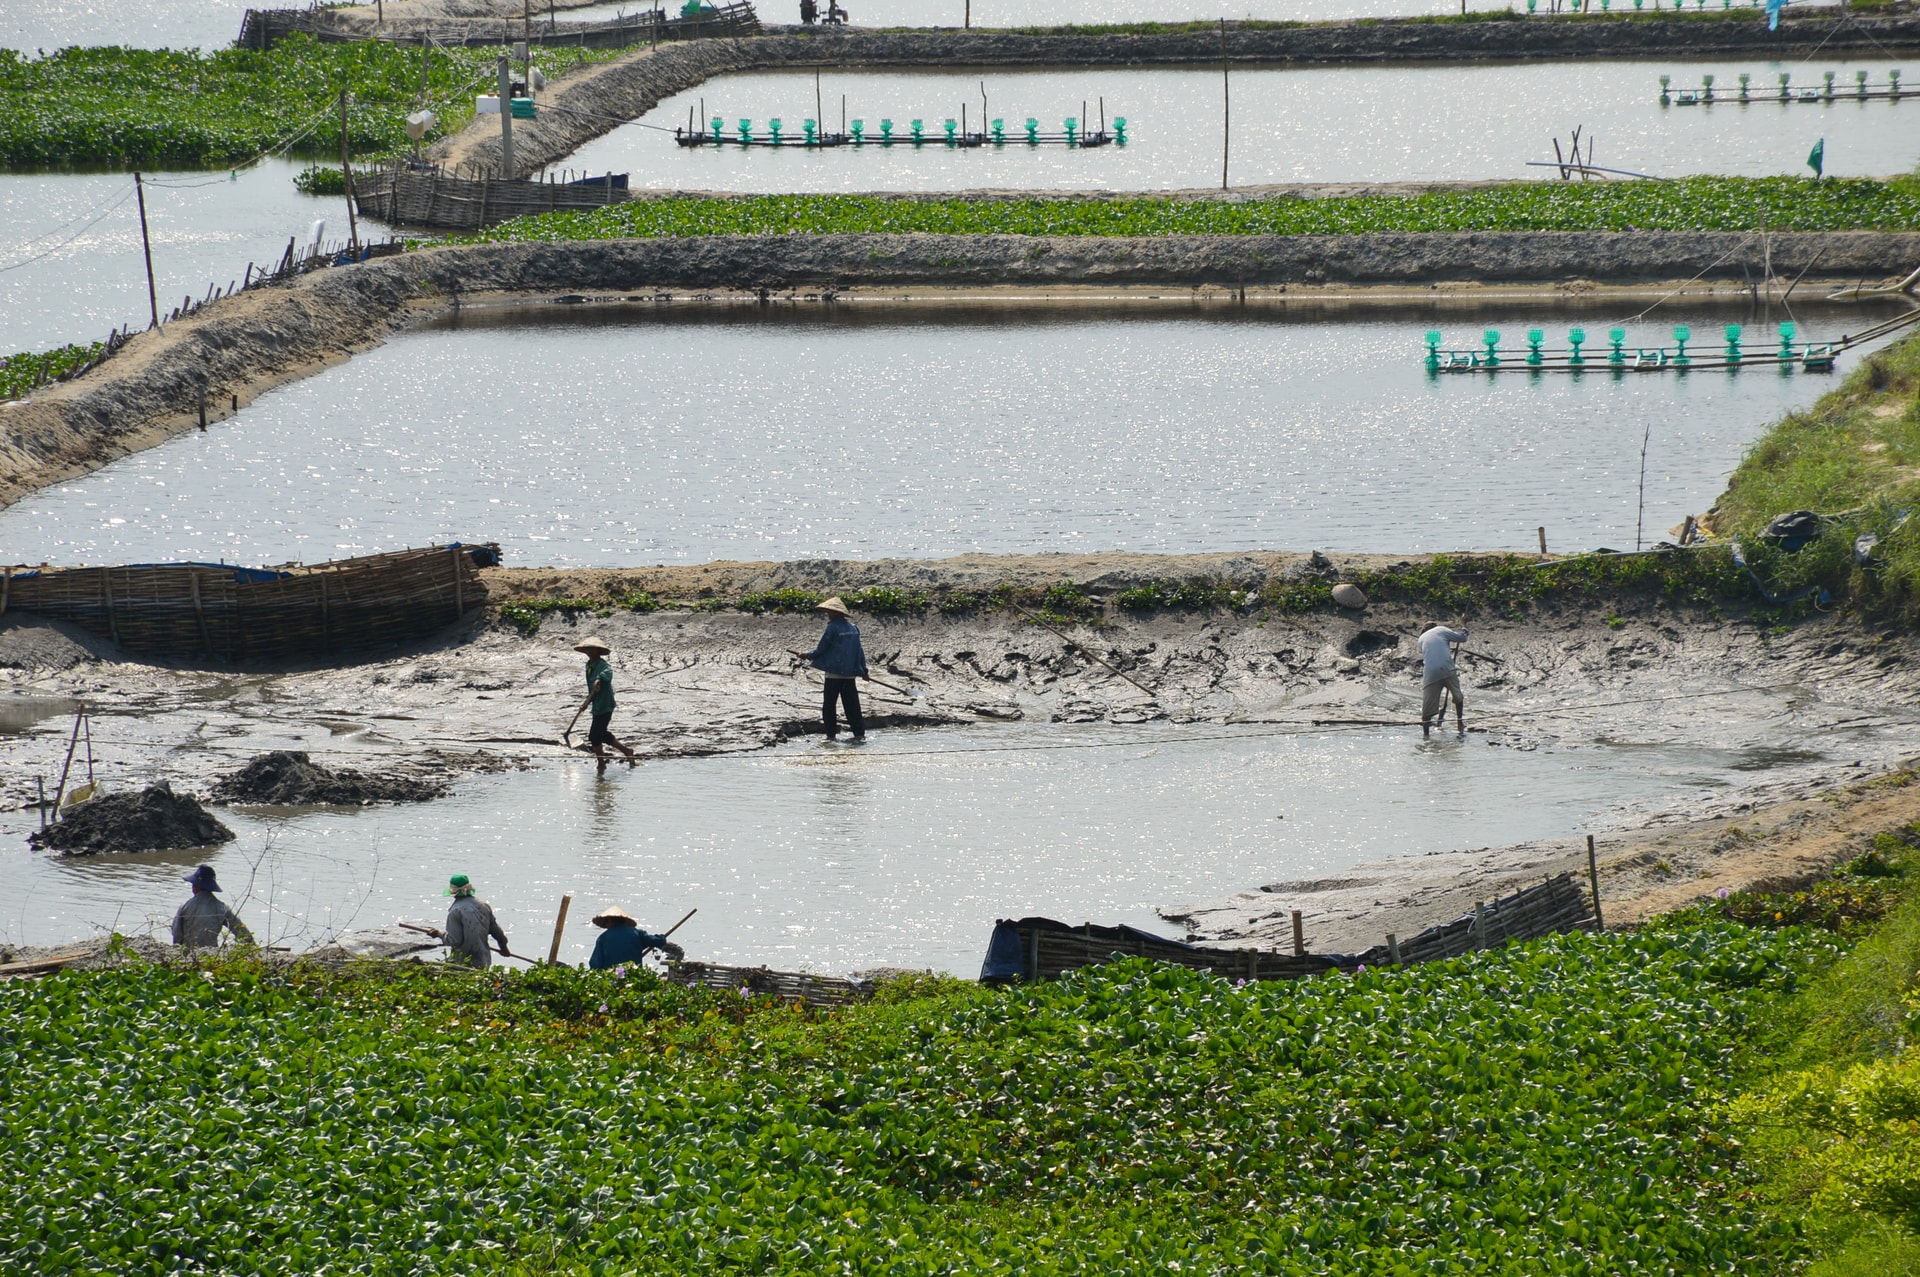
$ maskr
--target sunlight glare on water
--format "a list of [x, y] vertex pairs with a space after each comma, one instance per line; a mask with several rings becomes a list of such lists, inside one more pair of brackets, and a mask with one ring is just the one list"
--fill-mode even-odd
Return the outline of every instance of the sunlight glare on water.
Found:
[[[93, 927], [162, 925], [185, 893], [178, 875], [211, 862], [240, 913], [274, 942], [306, 947], [337, 930], [411, 920], [438, 923], [447, 876], [465, 871], [499, 912], [517, 951], [543, 954], [560, 894], [576, 893], [563, 958], [582, 961], [595, 934], [585, 919], [616, 902], [656, 929], [699, 907], [683, 938], [692, 958], [842, 972], [887, 963], [974, 975], [994, 919], [1041, 913], [1073, 923], [1122, 921], [1178, 936], [1156, 913], [1273, 882], [1314, 878], [1378, 856], [1571, 835], [1622, 802], [1662, 804], [1724, 785], [1758, 741], [1779, 735], [1784, 706], [1762, 696], [1720, 705], [1719, 746], [1652, 742], [1524, 751], [1388, 731], [1282, 733], [1263, 727], [1024, 725], [879, 733], [861, 750], [810, 741], [749, 755], [656, 762], [597, 781], [583, 762], [464, 780], [452, 798], [420, 806], [280, 813], [222, 810], [239, 839], [214, 851], [64, 858], [19, 850], [0, 861], [0, 937], [44, 944], [91, 934]], [[20, 845], [31, 817], [0, 812], [0, 838]], [[1834, 747], [1833, 733], [1806, 732], [1806, 749]], [[1849, 738], [1849, 758], [1874, 748]]]
[[[1434, 376], [1424, 369], [1421, 333], [1431, 325], [1462, 347], [1494, 327], [1514, 346], [1537, 324], [1558, 344], [1576, 322], [1598, 343], [1613, 315], [1572, 310], [1189, 308], [906, 307], [860, 304], [823, 309], [681, 306], [464, 312], [451, 331], [412, 331], [321, 375], [277, 389], [230, 418], [25, 498], [0, 514], [0, 542], [16, 562], [310, 561], [447, 540], [500, 540], [509, 565], [606, 566], [736, 559], [923, 557], [971, 552], [1530, 549], [1542, 524], [1560, 549], [1633, 546], [1642, 438], [1648, 442], [1645, 528], [1652, 538], [1712, 503], [1747, 444], [1781, 413], [1806, 405], [1835, 383], [1825, 376], [1752, 369], [1740, 373]], [[1631, 327], [1632, 341], [1670, 341], [1673, 324], [1689, 323], [1706, 341], [1745, 310], [1671, 306]], [[1803, 336], [1832, 336], [1885, 311], [1798, 307]]]

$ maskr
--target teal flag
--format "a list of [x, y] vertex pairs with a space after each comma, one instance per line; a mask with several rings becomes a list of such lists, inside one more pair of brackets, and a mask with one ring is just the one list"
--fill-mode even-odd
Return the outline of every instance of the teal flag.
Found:
[[1821, 138], [1816, 144], [1809, 154], [1806, 161], [1807, 165], [1812, 168], [1817, 178], [1823, 176], [1824, 148], [1824, 138]]

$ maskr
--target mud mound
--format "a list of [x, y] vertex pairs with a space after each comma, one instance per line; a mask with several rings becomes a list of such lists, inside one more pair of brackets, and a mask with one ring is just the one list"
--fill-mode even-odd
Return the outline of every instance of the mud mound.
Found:
[[212, 798], [216, 804], [305, 805], [361, 806], [383, 802], [421, 802], [444, 796], [450, 790], [447, 784], [405, 777], [369, 775], [347, 769], [336, 771], [312, 762], [307, 752], [275, 751], [254, 757], [241, 771], [214, 783]]
[[192, 797], [175, 795], [167, 782], [160, 782], [137, 794], [107, 794], [72, 809], [58, 822], [29, 836], [30, 846], [76, 854], [187, 849], [215, 846], [236, 836]]

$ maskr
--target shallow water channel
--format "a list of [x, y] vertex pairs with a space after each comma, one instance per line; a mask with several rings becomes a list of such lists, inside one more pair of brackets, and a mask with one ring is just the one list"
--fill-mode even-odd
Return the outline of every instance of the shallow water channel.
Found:
[[[1801, 372], [1436, 375], [1425, 370], [1421, 333], [1433, 326], [1459, 347], [1496, 328], [1515, 346], [1537, 324], [1555, 345], [1577, 323], [1597, 342], [1619, 310], [1338, 306], [1194, 304], [1177, 299], [1124, 307], [863, 302], [829, 307], [690, 304], [466, 311], [442, 329], [413, 330], [318, 376], [277, 389], [227, 419], [0, 510], [0, 558], [70, 564], [190, 559], [257, 563], [323, 559], [448, 539], [501, 541], [509, 565], [609, 566], [736, 559], [920, 557], [972, 552], [1289, 549], [1401, 552], [1534, 547], [1539, 525], [1557, 550], [1633, 547], [1642, 443], [1647, 443], [1645, 540], [1709, 506], [1749, 442], [1783, 412], [1811, 403], [1835, 378]], [[1752, 343], [1771, 332], [1744, 309], [1669, 305], [1627, 328], [1633, 342], [1660, 342], [1685, 323], [1711, 345], [1725, 322], [1756, 323]], [[1797, 305], [1802, 335], [1831, 338], [1888, 310]]]
[[[221, 811], [239, 838], [218, 851], [63, 859], [25, 849], [31, 813], [0, 813], [0, 939], [55, 944], [111, 927], [130, 932], [163, 925], [185, 893], [178, 876], [203, 860], [213, 864], [240, 914], [274, 942], [304, 948], [342, 930], [408, 920], [437, 922], [446, 904], [438, 890], [451, 872], [468, 872], [498, 910], [518, 952], [544, 955], [560, 893], [576, 893], [565, 957], [585, 958], [595, 909], [616, 902], [657, 928], [697, 906], [701, 910], [681, 937], [693, 958], [841, 972], [881, 964], [931, 967], [974, 975], [993, 920], [1039, 912], [1069, 921], [1125, 921], [1178, 935], [1154, 913], [1274, 882], [1312, 879], [1376, 857], [1578, 834], [1623, 806], [1696, 805], [1779, 764], [1813, 770], [1898, 754], [1893, 732], [1845, 725], [1850, 710], [1760, 693], [1716, 699], [1712, 723], [1660, 724], [1644, 710], [1602, 714], [1592, 743], [1512, 749], [1391, 730], [1161, 724], [1131, 727], [1032, 724], [877, 733], [865, 748], [802, 742], [748, 755], [656, 762], [597, 781], [589, 764], [572, 762], [463, 781], [454, 797], [427, 805], [343, 811]], [[1797, 752], [1783, 757], [1773, 745], [1792, 730]]]
[[[1825, 172], [1838, 176], [1907, 173], [1920, 158], [1920, 103], [1845, 99], [1858, 68], [1880, 85], [1895, 66], [1914, 84], [1920, 61], [1835, 59], [1808, 61], [1602, 61], [1240, 69], [1233, 75], [1230, 180], [1237, 185], [1316, 181], [1464, 180], [1545, 177], [1556, 137], [1565, 151], [1576, 126], [1594, 142], [1593, 164], [1654, 176], [1799, 174], [1815, 141], [1825, 138]], [[829, 127], [860, 118], [871, 137], [891, 118], [896, 138], [908, 138], [912, 119], [923, 119], [927, 137], [942, 138], [944, 121], [1005, 119], [1008, 137], [1019, 137], [1029, 116], [1051, 133], [1085, 108], [1097, 125], [1102, 97], [1108, 118], [1126, 117], [1129, 143], [1090, 150], [1053, 145], [951, 149], [940, 143], [831, 149], [676, 146], [672, 129], [719, 116], [730, 135], [744, 117], [761, 133], [776, 116], [792, 138], [817, 111], [812, 73], [772, 72], [720, 77], [664, 101], [653, 112], [584, 146], [555, 168], [631, 173], [635, 184], [657, 188], [774, 191], [934, 190], [981, 188], [1139, 190], [1220, 186], [1222, 90], [1219, 70], [1113, 67], [1049, 71], [828, 72], [819, 79], [819, 98]], [[1711, 72], [1721, 93], [1736, 92], [1738, 73], [1750, 73], [1756, 101], [1661, 107], [1658, 75], [1690, 88]], [[1838, 101], [1812, 104], [1761, 100], [1785, 70], [1797, 85], [1814, 88], [1828, 69], [1837, 72]]]

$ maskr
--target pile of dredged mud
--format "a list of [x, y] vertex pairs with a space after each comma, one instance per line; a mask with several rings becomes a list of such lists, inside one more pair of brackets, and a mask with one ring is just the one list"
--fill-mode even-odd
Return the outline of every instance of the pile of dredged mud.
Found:
[[233, 840], [235, 835], [190, 795], [176, 795], [164, 780], [137, 794], [105, 794], [67, 810], [57, 822], [29, 836], [33, 848], [80, 854], [190, 849], [215, 846]]
[[407, 777], [372, 775], [345, 769], [335, 771], [312, 761], [304, 751], [274, 751], [254, 757], [243, 769], [214, 783], [211, 799], [217, 804], [364, 806], [384, 802], [420, 802], [442, 797], [451, 790], [447, 784]]

